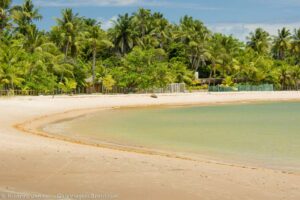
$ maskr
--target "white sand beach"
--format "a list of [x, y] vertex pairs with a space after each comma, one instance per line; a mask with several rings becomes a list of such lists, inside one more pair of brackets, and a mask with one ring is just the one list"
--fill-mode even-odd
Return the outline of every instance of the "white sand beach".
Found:
[[99, 95], [81, 96], [57, 96], [53, 98], [49, 96], [29, 97], [0, 97], [0, 199], [18, 199], [41, 194], [38, 199], [77, 199], [76, 195], [87, 195], [85, 199], [120, 199], [124, 200], [157, 199], [170, 199], [233, 200], [248, 199], [263, 200], [268, 199], [277, 200], [281, 199], [296, 200], [300, 199], [300, 175], [287, 173], [280, 171], [249, 166], [224, 165], [212, 162], [187, 160], [164, 156], [123, 150], [85, 145], [41, 136], [36, 129], [43, 124], [53, 121], [76, 116], [104, 108], [128, 106], [179, 105], [202, 104], [214, 104], [259, 101], [300, 101], [300, 92], [247, 92], [243, 93], [202, 93], [180, 94], [160, 94], [156, 100], [148, 95], [125, 95], [103, 96]]

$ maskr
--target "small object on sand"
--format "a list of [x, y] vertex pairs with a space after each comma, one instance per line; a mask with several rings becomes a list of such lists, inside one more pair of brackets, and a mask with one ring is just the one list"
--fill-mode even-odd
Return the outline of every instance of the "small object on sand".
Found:
[[155, 94], [153, 94], [152, 93], [151, 98], [157, 98], [159, 97]]

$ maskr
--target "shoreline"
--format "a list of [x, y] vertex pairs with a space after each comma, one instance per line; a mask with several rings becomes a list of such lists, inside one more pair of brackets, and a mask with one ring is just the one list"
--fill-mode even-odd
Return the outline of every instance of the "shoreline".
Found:
[[[263, 168], [252, 169], [251, 166], [246, 166], [215, 162], [211, 160], [196, 161], [170, 155], [164, 155], [164, 152], [156, 154], [150, 151], [138, 152], [123, 147], [119, 148], [103, 146], [94, 147], [87, 144], [83, 144], [79, 141], [68, 141], [40, 132], [40, 127], [52, 121], [63, 120], [74, 118], [105, 109], [118, 109], [126, 107], [179, 106], [195, 105], [211, 105], [229, 103], [249, 103], [291, 101], [300, 101], [300, 92], [267, 92], [259, 93], [252, 93], [184, 94], [159, 95], [159, 99], [152, 99], [147, 95], [94, 96], [58, 97], [53, 100], [47, 97], [26, 97], [7, 99], [0, 99], [0, 111], [14, 111], [14, 115], [9, 113], [7, 120], [4, 115], [0, 120], [6, 121], [7, 125], [0, 125], [0, 137], [5, 139], [0, 141], [4, 145], [0, 153], [4, 160], [0, 162], [0, 187], [8, 191], [25, 191], [29, 193], [36, 192], [43, 194], [53, 194], [70, 192], [95, 193], [99, 191], [114, 192], [124, 199], [141, 199], [142, 195], [151, 187], [151, 191], [155, 191], [155, 198], [180, 199], [184, 198], [197, 199], [204, 196], [204, 199], [239, 199], [247, 195], [257, 199], [264, 199], [271, 196], [273, 200], [289, 196], [291, 200], [300, 197], [300, 187], [293, 187], [300, 182], [299, 175], [282, 171]], [[25, 154], [21, 160], [16, 159], [8, 160], [4, 158]], [[18, 108], [30, 112], [21, 117], [17, 113]], [[124, 183], [134, 180], [135, 190]], [[17, 173], [13, 170], [21, 164], [24, 169]], [[83, 173], [79, 177], [71, 174], [74, 170]], [[267, 192], [260, 190], [267, 181]], [[106, 183], [101, 182], [103, 177], [112, 179]], [[228, 189], [235, 196], [226, 196]], [[80, 184], [80, 180], [87, 180], [86, 185]], [[32, 171], [34, 164], [38, 167], [36, 171]], [[58, 181], [64, 176], [63, 185]], [[166, 184], [171, 183], [175, 186], [169, 188]], [[16, 108], [10, 108], [9, 105], [17, 105]], [[182, 179], [182, 174], [186, 181], [177, 182]], [[57, 172], [55, 165], [61, 166]], [[136, 172], [128, 174], [126, 170]], [[227, 189], [215, 191], [221, 187]], [[56, 186], [50, 190], [49, 185]], [[150, 184], [143, 183], [146, 179]], [[113, 181], [114, 176], [119, 181]], [[159, 181], [154, 177], [160, 176]], [[24, 178], [28, 176], [33, 180]], [[105, 160], [111, 160], [107, 164]], [[161, 190], [163, 184], [165, 188]], [[235, 192], [231, 188], [236, 188]], [[100, 178], [98, 181], [95, 176]], [[152, 173], [148, 173], [149, 169]], [[15, 180], [19, 180], [18, 184]]]
[[106, 110], [124, 109], [167, 108], [171, 107], [214, 106], [229, 105], [252, 104], [277, 103], [282, 102], [300, 102], [300, 99], [290, 99], [288, 100], [264, 100], [238, 101], [213, 103], [175, 104], [147, 105], [114, 107], [102, 107], [70, 110], [65, 112], [42, 116], [22, 123], [15, 124], [14, 127], [15, 128], [22, 132], [39, 136], [54, 140], [58, 140], [75, 144], [99, 148], [104, 148], [131, 153], [136, 153], [150, 156], [153, 155], [184, 160], [210, 164], [221, 165], [239, 168], [245, 168], [253, 170], [269, 170], [278, 173], [288, 174], [300, 176], [299, 172], [293, 172], [285, 170], [269, 168], [265, 166], [255, 165], [247, 163], [239, 162], [235, 159], [221, 159], [220, 156], [206, 155], [201, 155], [196, 158], [190, 155], [174, 153], [175, 152], [165, 151], [158, 149], [139, 147], [108, 142], [93, 143], [61, 135], [51, 134], [43, 129], [50, 124], [61, 123], [83, 117]]

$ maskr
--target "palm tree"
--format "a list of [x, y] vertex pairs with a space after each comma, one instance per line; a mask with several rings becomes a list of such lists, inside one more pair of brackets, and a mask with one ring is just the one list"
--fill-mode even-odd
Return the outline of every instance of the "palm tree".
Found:
[[0, 0], [0, 33], [3, 32], [4, 28], [8, 26], [9, 16], [8, 17], [10, 9], [10, 8], [12, 1], [13, 0]]
[[113, 21], [114, 25], [114, 27], [109, 30], [109, 34], [112, 40], [117, 52], [123, 55], [127, 54], [133, 47], [134, 41], [134, 35], [132, 25], [132, 17], [129, 16], [127, 12], [125, 15], [119, 15], [118, 19], [115, 21]]
[[134, 42], [135, 42], [134, 46], [135, 45], [143, 47], [144, 49], [148, 49], [152, 47], [162, 47], [163, 45], [162, 39], [165, 39], [166, 34], [165, 29], [168, 24], [167, 20], [165, 20], [162, 14], [158, 13], [156, 13], [152, 14], [150, 10], [145, 9], [141, 8], [137, 12], [133, 14], [132, 21], [134, 38], [136, 38]]
[[221, 43], [223, 39], [223, 35], [221, 34], [214, 34], [209, 44], [209, 60], [211, 64], [210, 74], [209, 78], [216, 78], [217, 74], [216, 69], [217, 71], [217, 66], [221, 65], [223, 62], [223, 58], [225, 57], [226, 51]]
[[199, 71], [198, 70], [200, 66], [205, 66], [209, 56], [208, 43], [210, 39], [211, 35], [210, 31], [204, 25], [201, 21], [197, 20], [195, 20], [191, 17], [187, 16], [184, 16], [180, 21], [179, 32], [178, 30], [177, 37], [180, 39], [178, 40], [186, 44], [187, 53], [189, 58], [191, 68], [195, 71]]
[[298, 66], [293, 66], [292, 69], [291, 75], [293, 80], [294, 80], [295, 89], [298, 90], [299, 90], [299, 86], [300, 72], [300, 67]]
[[289, 66], [285, 64], [284, 63], [281, 67], [280, 65], [279, 72], [280, 79], [281, 85], [281, 89], [283, 90], [287, 89], [287, 87], [289, 84], [291, 77], [291, 70], [290, 66]]
[[275, 37], [274, 42], [274, 46], [273, 50], [276, 58], [280, 60], [284, 60], [286, 56], [286, 52], [290, 49], [290, 46], [291, 34], [289, 30], [285, 28], [278, 30], [278, 36]]
[[65, 56], [65, 60], [66, 58], [67, 60], [69, 51], [71, 50], [71, 56], [75, 56], [77, 52], [76, 40], [80, 30], [81, 25], [81, 21], [77, 14], [74, 14], [72, 9], [66, 9], [62, 11], [62, 17], [57, 19], [58, 26], [57, 31], [60, 32], [63, 40], [63, 48]]
[[151, 20], [151, 11], [147, 9], [141, 8], [137, 11], [137, 12], [133, 14], [132, 22], [134, 27], [135, 27], [136, 31], [138, 37], [143, 37], [152, 30], [150, 30]]
[[32, 0], [25, 0], [25, 2], [20, 6], [15, 6], [13, 9], [12, 13], [12, 17], [14, 21], [18, 26], [16, 29], [18, 31], [22, 34], [25, 35], [28, 33], [29, 26], [32, 25], [33, 21], [42, 19], [42, 17], [39, 13], [39, 9], [35, 8], [33, 3]]
[[99, 49], [103, 48], [112, 47], [113, 45], [107, 38], [107, 36], [105, 32], [101, 29], [100, 24], [95, 20], [88, 20], [86, 21], [87, 29], [87, 35], [86, 37], [88, 41], [88, 45], [90, 46], [92, 54], [92, 78], [93, 84], [95, 83], [96, 73], [95, 75], [96, 63], [97, 53]]
[[21, 46], [22, 41], [20, 40], [16, 40], [11, 37], [6, 35], [4, 39], [5, 41], [1, 40], [3, 41], [0, 46], [0, 61], [1, 65], [0, 84], [5, 86], [5, 89], [10, 89], [14, 90], [15, 88], [20, 86], [24, 79], [22, 78], [25, 62], [25, 58], [24, 60], [25, 53], [24, 49], [20, 48]]
[[257, 28], [254, 32], [251, 32], [249, 37], [248, 38], [247, 46], [248, 46], [260, 54], [265, 55], [269, 52], [270, 44], [270, 37], [269, 33], [265, 31], [261, 28]]
[[36, 25], [30, 25], [27, 30], [26, 39], [24, 43], [25, 48], [31, 53], [33, 53], [37, 47], [41, 46], [44, 42], [43, 34], [37, 29]]
[[295, 65], [296, 64], [300, 64], [300, 29], [295, 29], [294, 31], [294, 35], [292, 36], [291, 51], [295, 57], [296, 59]]
[[164, 48], [166, 44], [170, 41], [172, 37], [172, 32], [171, 34], [172, 28], [167, 19], [165, 18], [164, 18], [163, 14], [155, 12], [152, 16], [153, 20], [152, 24], [153, 28], [150, 33], [151, 37], [158, 43], [160, 48]]
[[226, 77], [226, 73], [231, 73], [238, 70], [239, 68], [239, 64], [237, 59], [236, 59], [239, 55], [243, 44], [232, 36], [223, 36], [221, 42], [222, 47], [224, 50], [224, 52], [222, 54], [222, 61], [223, 61], [221, 65], [222, 69], [222, 75], [224, 79]]

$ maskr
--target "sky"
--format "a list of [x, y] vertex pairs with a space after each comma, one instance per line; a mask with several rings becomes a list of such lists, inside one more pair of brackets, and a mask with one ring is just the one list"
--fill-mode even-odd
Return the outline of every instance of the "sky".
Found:
[[[106, 29], [112, 26], [111, 20], [115, 19], [119, 14], [132, 13], [141, 7], [148, 8], [154, 11], [162, 12], [171, 22], [178, 23], [181, 17], [185, 15], [189, 15], [204, 22], [212, 31], [219, 32], [230, 35], [231, 34], [240, 39], [245, 41], [248, 34], [252, 31], [259, 27], [263, 28], [268, 31], [274, 36], [278, 29], [284, 26], [292, 30], [296, 28], [300, 28], [300, 0], [33, 0], [43, 16], [43, 20], [37, 24], [42, 29], [49, 30], [55, 23], [55, 18], [59, 17], [62, 9], [69, 7], [73, 8], [77, 12], [82, 16], [94, 18], [102, 21], [104, 29]], [[14, 4], [20, 4], [23, 0], [14, 0]]]

